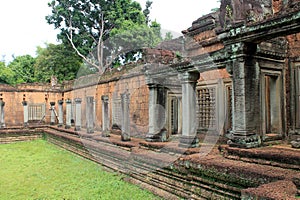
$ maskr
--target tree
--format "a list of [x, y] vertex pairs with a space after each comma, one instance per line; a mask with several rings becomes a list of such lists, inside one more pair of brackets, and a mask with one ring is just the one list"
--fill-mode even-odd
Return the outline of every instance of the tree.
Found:
[[173, 34], [169, 31], [165, 33], [165, 37], [164, 40], [167, 41], [174, 39], [173, 38]]
[[146, 24], [149, 25], [150, 23], [150, 10], [153, 2], [148, 0], [146, 2], [145, 10], [144, 8], [143, 13], [146, 19]]
[[[19, 56], [15, 57], [13, 61], [9, 63], [8, 67], [13, 73], [14, 77], [14, 81], [11, 82], [11, 84], [26, 83], [31, 83], [35, 82], [34, 70], [35, 58], [34, 58], [30, 55], [22, 55], [24, 56]], [[9, 70], [8, 73], [10, 73]]]
[[53, 44], [47, 44], [45, 48], [38, 47], [37, 51], [37, 55], [35, 66], [34, 64], [36, 79], [40, 82], [49, 82], [52, 76], [58, 77], [57, 78], [60, 83], [65, 80], [72, 80], [76, 78], [77, 73], [79, 69], [82, 65], [82, 60], [74, 51], [70, 45], [60, 44], [57, 45]]
[[60, 29], [61, 32], [58, 36], [64, 43], [69, 42], [75, 50], [78, 55], [82, 58], [90, 65], [98, 69], [100, 72], [104, 70], [104, 57], [110, 54], [110, 49], [105, 46], [104, 41], [108, 39], [111, 31], [114, 29], [119, 29], [125, 21], [129, 21], [135, 24], [145, 24], [145, 17], [142, 11], [140, 4], [131, 0], [88, 0], [84, 1], [72, 0], [53, 0], [49, 5], [52, 9], [52, 14], [46, 17], [47, 22], [54, 25], [56, 29]]
[[5, 65], [5, 62], [0, 62], [0, 72], [1, 70], [0, 77], [0, 83], [5, 84], [12, 84], [10, 85], [14, 84], [14, 79], [15, 73], [9, 68]]
[[116, 29], [112, 30], [111, 35], [110, 42], [114, 44], [115, 45], [114, 49], [121, 48], [127, 50], [138, 49], [144, 47], [154, 47], [162, 40], [160, 32], [161, 30], [160, 25], [156, 21], [152, 22], [150, 27], [146, 25], [136, 25], [129, 21], [125, 21], [120, 29]]

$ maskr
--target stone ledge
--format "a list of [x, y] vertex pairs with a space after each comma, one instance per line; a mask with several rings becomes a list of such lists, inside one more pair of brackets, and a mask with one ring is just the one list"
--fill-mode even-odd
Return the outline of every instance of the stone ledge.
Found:
[[278, 167], [293, 169], [300, 170], [300, 150], [288, 148], [283, 145], [276, 145], [268, 147], [264, 147], [252, 149], [243, 149], [232, 147], [227, 146], [229, 145], [220, 145], [219, 149], [224, 157], [229, 159], [238, 160], [255, 163], [266, 165], [275, 166], [280, 166]]
[[[187, 155], [183, 154], [179, 155], [168, 151], [168, 148], [178, 150], [178, 141], [173, 141], [169, 143], [148, 143], [154, 147], [162, 147], [158, 151], [142, 148], [141, 143], [148, 144], [140, 139], [134, 139], [129, 142], [122, 142], [119, 135], [112, 134], [110, 138], [102, 137], [98, 134], [88, 134], [84, 133], [75, 134], [71, 131], [64, 132], [49, 128], [43, 130], [47, 133], [45, 138], [50, 142], [54, 143], [66, 149], [99, 163], [111, 169], [127, 174], [133, 178], [142, 182], [158, 188], [171, 194], [189, 199], [198, 199], [212, 197], [219, 199], [226, 197], [230, 199], [240, 199], [241, 189], [252, 188], [259, 188], [260, 185], [281, 181], [299, 183], [300, 177], [299, 171], [269, 166], [226, 159], [220, 155], [217, 148], [213, 148], [210, 154], [199, 154], [200, 149], [187, 149], [194, 153]], [[123, 144], [134, 145], [126, 148]], [[122, 143], [122, 147], [117, 145]]]

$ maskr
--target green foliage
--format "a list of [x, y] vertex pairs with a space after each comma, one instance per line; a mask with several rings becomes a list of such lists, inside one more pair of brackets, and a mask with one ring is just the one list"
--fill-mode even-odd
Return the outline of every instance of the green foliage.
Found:
[[150, 27], [146, 25], [143, 25], [135, 24], [130, 21], [124, 21], [122, 27], [118, 29], [112, 29], [111, 34], [110, 43], [113, 44], [113, 49], [122, 49], [122, 51], [128, 51], [138, 49], [145, 47], [153, 47], [158, 44], [161, 40], [160, 31], [160, 25], [156, 22], [152, 22], [153, 26]]
[[77, 73], [79, 69], [82, 65], [82, 60], [74, 51], [69, 45], [59, 44], [58, 45], [52, 44], [47, 44], [46, 48], [38, 47], [37, 54], [38, 54], [34, 68], [35, 68], [35, 72], [36, 78], [39, 82], [48, 82], [51, 80], [51, 76], [57, 77], [58, 81], [61, 82], [65, 80], [71, 80], [76, 78]]
[[[68, 43], [67, 34], [72, 30], [73, 40], [75, 45], [81, 54], [88, 55], [92, 49], [96, 48], [99, 41], [99, 39], [103, 41], [107, 39], [111, 30], [114, 29], [119, 29], [125, 21], [129, 21], [135, 24], [145, 24], [145, 17], [142, 12], [142, 9], [139, 3], [131, 0], [88, 0], [84, 1], [72, 0], [53, 0], [49, 5], [52, 9], [52, 14], [46, 17], [47, 22], [54, 25], [56, 29], [60, 29], [61, 33], [57, 36], [65, 43]], [[102, 24], [104, 24], [103, 29], [104, 27], [103, 37], [100, 39], [101, 35]]]
[[[122, 26], [118, 29], [113, 29], [111, 32], [111, 36], [109, 42], [112, 46], [112, 55], [117, 55], [113, 57], [114, 61], [114, 67], [134, 61], [138, 60], [139, 54], [141, 49], [147, 47], [155, 47], [162, 39], [160, 34], [161, 30], [160, 25], [156, 21], [152, 22], [150, 27], [145, 24], [141, 25], [132, 23], [131, 21], [124, 21]], [[122, 63], [119, 61], [122, 60]]]
[[150, 13], [151, 6], [153, 2], [149, 0], [147, 0], [146, 3], [145, 10], [144, 8], [143, 13], [146, 19], [146, 23], [147, 25], [150, 24], [150, 15], [149, 17]]
[[115, 62], [115, 59], [119, 59], [124, 56], [126, 61], [132, 59], [125, 55], [130, 51], [136, 50], [145, 47], [153, 47], [161, 41], [160, 26], [156, 21], [150, 24], [149, 14], [152, 1], [147, 1], [145, 10], [143, 12], [140, 4], [132, 0], [89, 0], [85, 1], [69, 0], [53, 0], [49, 5], [52, 9], [52, 14], [46, 17], [48, 23], [54, 25], [56, 29], [60, 29], [61, 33], [58, 35], [58, 39], [61, 39], [64, 44], [71, 42], [72, 46], [83, 59], [92, 66], [98, 68], [100, 73], [102, 66], [108, 67], [112, 63], [119, 63], [119, 61]]
[[13, 74], [8, 70], [7, 72], [9, 76], [13, 75], [13, 79], [11, 80], [9, 77], [8, 81], [11, 84], [28, 83], [32, 83], [36, 81], [34, 73], [34, 67], [36, 60], [32, 56], [28, 55], [23, 55], [25, 56], [19, 56], [15, 57], [13, 61], [8, 64], [8, 68], [13, 72]]
[[155, 45], [162, 41], [161, 30], [161, 26], [156, 20], [152, 22], [151, 23], [150, 28], [153, 30], [155, 37], [153, 40]]
[[0, 72], [1, 70], [0, 77], [0, 83], [9, 84], [13, 84], [14, 82], [14, 78], [15, 74], [11, 69], [6, 66], [4, 62], [0, 62]]
[[173, 38], [173, 34], [170, 32], [166, 32], [164, 40], [166, 41], [174, 39]]
[[232, 9], [230, 5], [226, 5], [226, 16], [230, 19], [232, 19], [233, 15], [233, 13]]
[[84, 159], [59, 148], [42, 140], [35, 141], [0, 145], [0, 199], [12, 199], [16, 200], [20, 199], [79, 199], [110, 199], [114, 200], [121, 199], [160, 199], [152, 194], [144, 190], [141, 190], [138, 186], [132, 185], [122, 180], [122, 176], [115, 173], [109, 173], [103, 170], [102, 167], [91, 161]]

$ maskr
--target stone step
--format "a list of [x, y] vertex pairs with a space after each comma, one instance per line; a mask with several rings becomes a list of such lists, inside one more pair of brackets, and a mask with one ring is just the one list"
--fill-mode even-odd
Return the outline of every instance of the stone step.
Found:
[[[189, 199], [240, 199], [243, 189], [251, 187], [255, 188], [262, 184], [285, 179], [291, 180], [296, 177], [296, 180], [300, 180], [300, 174], [296, 171], [290, 171], [292, 165], [286, 166], [287, 169], [272, 167], [275, 165], [263, 166], [267, 163], [261, 163], [257, 164], [241, 162], [243, 158], [239, 160], [229, 160], [217, 154], [203, 157], [197, 151], [187, 154], [171, 154], [167, 151], [157, 150], [152, 150], [141, 145], [141, 140], [134, 139], [129, 142], [120, 142], [120, 136], [111, 135], [111, 138], [98, 138], [98, 134], [78, 135], [71, 133], [67, 133], [62, 130], [52, 129], [50, 128], [44, 131], [47, 133], [45, 137], [48, 141], [96, 162], [102, 165], [107, 169], [120, 172], [128, 175], [128, 179], [132, 182], [138, 183], [154, 192], [154, 193], [169, 199], [176, 199], [180, 198]], [[279, 154], [280, 152], [273, 153], [268, 152], [264, 154], [271, 156]], [[176, 146], [171, 145], [167, 148], [178, 150]], [[248, 152], [241, 152], [242, 155], [251, 154]], [[226, 149], [227, 151], [231, 152], [231, 149]], [[258, 155], [263, 154], [258, 151]], [[158, 147], [162, 144], [157, 143]], [[254, 150], [259, 151], [261, 148]]]
[[264, 165], [268, 165], [278, 167], [289, 169], [300, 170], [300, 150], [291, 148], [289, 145], [279, 144], [276, 145], [266, 146], [260, 148], [250, 149], [245, 149], [230, 147], [227, 145], [220, 145], [219, 149], [224, 157], [229, 159], [238, 160], [251, 163], [255, 163]]
[[[82, 144], [85, 146], [85, 150], [79, 150], [70, 142], [63, 141], [72, 139], [67, 133], [64, 138], [62, 133], [57, 132], [54, 134], [50, 131], [51, 136], [47, 137], [49, 141], [73, 152], [81, 155], [99, 163], [110, 169], [130, 175], [132, 181], [141, 182], [149, 187], [155, 187], [158, 194], [161, 193], [168, 194], [173, 197], [183, 197], [189, 199], [204, 199], [205, 196], [215, 196], [215, 199], [225, 198], [230, 199], [239, 199], [240, 193], [240, 189], [236, 188], [230, 192], [230, 187], [220, 184], [216, 181], [211, 182], [211, 181], [203, 179], [196, 179], [192, 181], [184, 175], [181, 175], [165, 168], [167, 166], [161, 163], [165, 161], [168, 165], [175, 158], [171, 158], [168, 162], [162, 153], [152, 152], [153, 156], [150, 151], [143, 150], [139, 150], [135, 152], [131, 152], [127, 150], [121, 149], [117, 146], [101, 141], [94, 141], [81, 139]], [[75, 143], [78, 143], [77, 138], [73, 137]], [[165, 156], [170, 157], [167, 153]]]
[[266, 134], [265, 138], [263, 140], [262, 144], [263, 146], [267, 146], [278, 145], [283, 143], [283, 139], [282, 135], [276, 134], [269, 133], [271, 134]]
[[0, 144], [7, 143], [11, 143], [23, 141], [29, 141], [38, 139], [42, 138], [42, 134], [35, 130], [29, 129], [16, 129], [18, 128], [9, 129], [5, 128], [0, 130]]
[[0, 137], [0, 144], [4, 144], [17, 142], [26, 141], [30, 141], [40, 139], [42, 138], [42, 135], [32, 135], [28, 136], [24, 136], [8, 137], [4, 137], [6, 138]]

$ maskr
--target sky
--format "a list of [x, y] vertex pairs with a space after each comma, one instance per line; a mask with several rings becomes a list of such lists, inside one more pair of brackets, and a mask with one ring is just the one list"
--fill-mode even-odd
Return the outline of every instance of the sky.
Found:
[[[45, 46], [45, 43], [57, 43], [56, 36], [58, 32], [52, 25], [48, 25], [44, 17], [52, 13], [47, 4], [50, 0], [6, 0], [1, 2], [0, 13], [0, 23], [1, 27], [0, 32], [0, 61], [4, 61], [8, 62], [12, 59], [12, 55], [19, 56], [28, 54], [34, 57], [37, 46]], [[192, 22], [205, 14], [209, 13], [212, 8], [220, 7], [216, 0], [152, 0], [153, 2], [150, 17], [152, 21], [155, 20], [160, 23], [163, 31], [172, 31], [174, 36], [180, 35], [182, 30], [184, 30], [191, 26]], [[137, 0], [144, 8], [146, 0]]]

